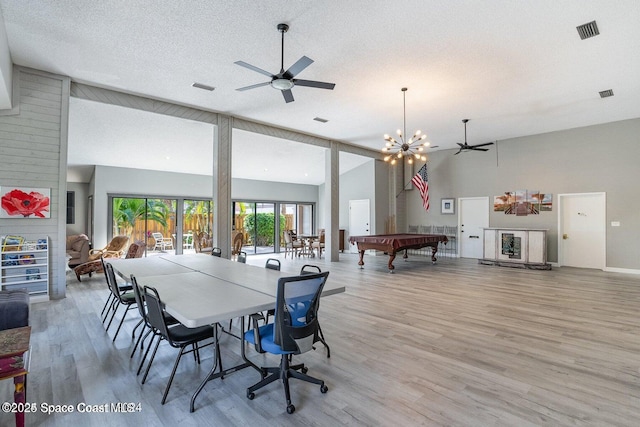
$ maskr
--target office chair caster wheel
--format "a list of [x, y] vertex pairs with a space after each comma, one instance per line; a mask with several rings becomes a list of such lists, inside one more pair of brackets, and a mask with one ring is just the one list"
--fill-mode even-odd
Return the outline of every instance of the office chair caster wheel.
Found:
[[302, 367], [301, 370], [302, 373], [305, 374], [308, 372], [308, 368], [306, 367]]
[[327, 392], [328, 391], [328, 387], [326, 385], [322, 384], [320, 388], [321, 393], [323, 393], [323, 394]]
[[247, 392], [247, 394], [246, 395], [249, 400], [253, 400], [255, 397], [255, 393], [251, 392]]
[[287, 406], [287, 410], [286, 408], [288, 414], [293, 414], [295, 411], [295, 406], [292, 404], [291, 404]]

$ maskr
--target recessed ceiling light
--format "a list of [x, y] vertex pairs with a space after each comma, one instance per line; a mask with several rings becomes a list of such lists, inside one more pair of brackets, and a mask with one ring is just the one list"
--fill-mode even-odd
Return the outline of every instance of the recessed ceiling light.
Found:
[[323, 123], [327, 123], [328, 121], [329, 120], [318, 117], [315, 117], [313, 120]]
[[166, 159], [169, 160], [170, 160], [170, 156], [166, 156]]
[[209, 91], [211, 91], [215, 90], [215, 87], [207, 85], [200, 83], [194, 82], [192, 85], [192, 87]]

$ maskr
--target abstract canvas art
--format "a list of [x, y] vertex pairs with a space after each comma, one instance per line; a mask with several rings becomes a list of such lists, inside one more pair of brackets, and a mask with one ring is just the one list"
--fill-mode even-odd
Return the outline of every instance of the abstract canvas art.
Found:
[[50, 218], [50, 188], [27, 188], [5, 187], [0, 187], [0, 218]]

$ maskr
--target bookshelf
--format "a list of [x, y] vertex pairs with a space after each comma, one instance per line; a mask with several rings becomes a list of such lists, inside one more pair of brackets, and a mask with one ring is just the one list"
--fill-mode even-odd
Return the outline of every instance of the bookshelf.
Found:
[[49, 288], [49, 237], [44, 237], [33, 240], [27, 240], [20, 236], [7, 235], [0, 238], [0, 253], [1, 257], [0, 266], [0, 284], [2, 290], [27, 289], [31, 295], [41, 295], [48, 296]]

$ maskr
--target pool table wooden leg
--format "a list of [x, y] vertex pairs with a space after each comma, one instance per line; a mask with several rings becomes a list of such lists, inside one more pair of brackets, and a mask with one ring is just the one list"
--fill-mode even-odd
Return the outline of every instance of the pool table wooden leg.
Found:
[[437, 242], [435, 246], [431, 246], [432, 250], [432, 262], [435, 263], [436, 263], [437, 259], [435, 255], [436, 255], [437, 251]]
[[388, 265], [389, 273], [394, 273], [395, 265], [394, 267], [393, 262], [396, 256], [396, 253], [394, 252], [390, 252], [389, 254], [389, 258]]
[[363, 258], [365, 251], [366, 250], [359, 250], [359, 254], [360, 256], [358, 264], [359, 265], [361, 269], [363, 269], [364, 263]]

